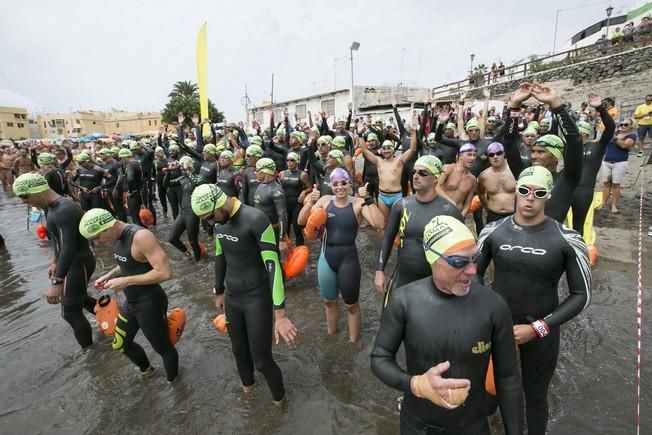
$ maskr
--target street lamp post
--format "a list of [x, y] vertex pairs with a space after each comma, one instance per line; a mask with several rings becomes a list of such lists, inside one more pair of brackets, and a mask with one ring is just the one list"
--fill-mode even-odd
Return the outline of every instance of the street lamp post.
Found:
[[356, 107], [355, 106], [354, 82], [353, 56], [353, 51], [358, 51], [360, 44], [361, 43], [353, 41], [350, 47], [351, 74], [351, 94], [352, 106], [353, 114], [355, 114]]
[[473, 66], [475, 55], [476, 54], [470, 54], [470, 61], [471, 61], [470, 65], [470, 69], [471, 75], [473, 72]]
[[614, 8], [612, 6], [608, 6], [610, 7], [606, 8], [607, 19], [606, 32], [606, 38], [608, 41], [609, 37], [609, 33], [608, 35], [610, 24], [610, 17], [612, 13]]
[[554, 55], [556, 50], [557, 32], [558, 28], [558, 24], [559, 14], [562, 10], [561, 9], [557, 9], [556, 12], [556, 16], [554, 34], [554, 39], [552, 53]]

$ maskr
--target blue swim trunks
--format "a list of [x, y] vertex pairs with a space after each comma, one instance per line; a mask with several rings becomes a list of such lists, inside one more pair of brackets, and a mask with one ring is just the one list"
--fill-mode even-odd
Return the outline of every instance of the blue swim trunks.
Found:
[[402, 196], [402, 192], [391, 193], [381, 192], [383, 191], [379, 192], [378, 197], [388, 208], [392, 207], [393, 203], [400, 199]]

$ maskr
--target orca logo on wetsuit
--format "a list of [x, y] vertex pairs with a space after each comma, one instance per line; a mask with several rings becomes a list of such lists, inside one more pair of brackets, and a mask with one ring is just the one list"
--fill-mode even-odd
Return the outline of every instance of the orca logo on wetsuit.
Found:
[[500, 246], [500, 250], [507, 251], [511, 251], [515, 249], [519, 249], [521, 253], [527, 254], [538, 255], [542, 256], [547, 254], [547, 250], [539, 248], [526, 247], [525, 246], [504, 244]]
[[224, 239], [223, 238], [229, 241], [236, 242], [240, 241], [239, 240], [239, 238], [228, 234], [216, 233], [215, 236], [220, 239]]
[[119, 261], [123, 262], [127, 262], [127, 258], [114, 253], [114, 258], [118, 260]]

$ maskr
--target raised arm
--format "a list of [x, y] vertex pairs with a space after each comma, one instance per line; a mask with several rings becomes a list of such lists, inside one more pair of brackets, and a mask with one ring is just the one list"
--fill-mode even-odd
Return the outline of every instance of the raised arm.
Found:
[[410, 124], [411, 135], [410, 142], [410, 147], [407, 151], [403, 152], [399, 158], [400, 161], [405, 164], [407, 162], [416, 154], [417, 150], [417, 130], [418, 120], [417, 115], [414, 115]]

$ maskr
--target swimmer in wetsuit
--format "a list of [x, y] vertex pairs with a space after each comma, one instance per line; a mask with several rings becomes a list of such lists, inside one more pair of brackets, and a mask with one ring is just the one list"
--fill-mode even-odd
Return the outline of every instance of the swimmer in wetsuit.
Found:
[[51, 304], [61, 303], [63, 319], [71, 325], [78, 343], [83, 349], [92, 345], [92, 332], [90, 324], [84, 315], [82, 309], [94, 314], [93, 310], [96, 300], [88, 295], [86, 289], [90, 278], [95, 268], [95, 258], [87, 242], [78, 232], [78, 226], [83, 213], [78, 203], [69, 198], [61, 196], [49, 188], [46, 179], [38, 174], [28, 173], [17, 178], [13, 185], [13, 191], [24, 203], [43, 209], [47, 218], [46, 222], [48, 236], [54, 241], [54, 255], [50, 262], [47, 272], [51, 282], [46, 294], [47, 302]]
[[75, 174], [71, 177], [70, 184], [80, 190], [79, 197], [79, 202], [83, 210], [86, 211], [92, 208], [105, 208], [106, 206], [101, 195], [102, 184], [105, 177], [109, 177], [104, 169], [94, 164], [89, 154], [85, 153], [80, 153], [77, 157], [77, 161], [80, 165]]
[[339, 316], [338, 293], [341, 295], [348, 312], [349, 340], [356, 343], [359, 335], [361, 320], [359, 297], [361, 269], [355, 242], [360, 221], [363, 216], [373, 227], [380, 229], [384, 227], [384, 220], [373, 199], [369, 197], [366, 185], [359, 188], [357, 198], [350, 196], [352, 185], [350, 175], [342, 168], [335, 168], [330, 175], [330, 183], [335, 195], [320, 196], [319, 190], [315, 188], [311, 194], [307, 196], [298, 218], [299, 225], [305, 225], [311, 212], [320, 209], [326, 209], [328, 215], [318, 265], [318, 280], [321, 295], [325, 302], [328, 335], [336, 333]]
[[172, 382], [178, 376], [178, 353], [169, 340], [167, 318], [168, 298], [159, 284], [172, 278], [172, 273], [168, 258], [154, 234], [139, 226], [118, 221], [107, 211], [102, 209], [93, 209], [85, 213], [79, 224], [79, 234], [101, 245], [112, 247], [114, 257], [119, 265], [95, 281], [96, 287], [116, 291], [122, 291], [127, 299], [120, 308], [115, 330], [113, 349], [123, 353], [138, 366], [142, 375], [151, 374], [154, 370], [143, 348], [133, 341], [140, 328], [152, 347], [162, 358], [168, 382]]
[[[550, 134], [539, 137], [532, 147], [531, 156], [531, 162], [533, 166], [543, 166], [553, 174], [553, 188], [550, 199], [546, 204], [545, 211], [546, 215], [560, 222], [564, 221], [574, 198], [574, 192], [580, 181], [582, 173], [583, 145], [577, 126], [568, 113], [560, 98], [553, 89], [535, 83], [523, 83], [511, 96], [508, 104], [511, 109], [510, 116], [506, 121], [504, 143], [504, 147], [509, 167], [516, 179], [525, 167], [516, 144], [518, 129], [515, 120], [520, 117], [521, 103], [532, 96], [548, 105], [565, 139], [565, 143], [560, 137]], [[564, 168], [557, 172], [558, 160], [563, 154]]]
[[[385, 296], [384, 307], [388, 302], [392, 288], [399, 287], [430, 275], [431, 271], [423, 252], [423, 228], [434, 216], [447, 215], [463, 221], [462, 215], [454, 204], [436, 193], [436, 188], [442, 169], [442, 163], [434, 156], [421, 156], [415, 163], [412, 176], [415, 194], [401, 199], [395, 203], [392, 207], [384, 235], [379, 256], [374, 283], [377, 291]], [[386, 288], [385, 269], [391, 253], [394, 240], [398, 233], [399, 237], [396, 277], [390, 287]]]
[[298, 169], [300, 156], [294, 152], [289, 152], [286, 159], [288, 169], [279, 174], [279, 180], [285, 194], [288, 222], [286, 234], [289, 238], [290, 228], [294, 230], [296, 246], [303, 245], [304, 241], [302, 226], [298, 225], [297, 219], [306, 195], [311, 192], [311, 187], [308, 174]]
[[219, 168], [216, 185], [228, 196], [239, 197], [242, 186], [242, 179], [240, 171], [233, 166], [234, 155], [232, 151], [228, 150], [223, 150], [219, 156]]
[[40, 173], [43, 175], [47, 182], [49, 187], [58, 194], [62, 196], [68, 194], [68, 184], [65, 173], [65, 169], [72, 160], [73, 156], [69, 148], [64, 147], [65, 153], [66, 156], [62, 162], [58, 162], [55, 155], [46, 152], [40, 153], [37, 157], [35, 149], [32, 149], [32, 162], [40, 169]]
[[242, 174], [242, 181], [240, 195], [240, 201], [245, 204], [249, 205], [253, 207], [255, 204], [255, 193], [259, 183], [255, 173], [256, 163], [263, 155], [263, 151], [261, 147], [257, 145], [250, 145], [246, 150], [246, 159], [247, 167]]
[[[418, 123], [416, 117], [413, 117], [410, 127], [411, 135], [410, 148], [402, 153], [400, 157], [395, 157], [395, 143], [389, 140], [385, 140], [382, 144], [380, 150], [380, 156], [376, 155], [368, 149], [366, 141], [362, 138], [358, 138], [358, 144], [361, 148], [364, 156], [367, 160], [377, 168], [379, 181], [378, 206], [386, 221], [389, 215], [392, 205], [403, 196], [401, 186], [401, 176], [404, 167], [416, 153], [417, 149], [417, 127]], [[363, 133], [360, 129], [364, 127], [360, 122], [359, 133]]]
[[[550, 197], [553, 179], [549, 171], [540, 165], [524, 169], [517, 182], [516, 210], [514, 215], [487, 225], [480, 235], [478, 244], [481, 254], [477, 270], [477, 278], [481, 283], [485, 272], [492, 259], [495, 267], [495, 277], [492, 288], [504, 298], [510, 308], [515, 340], [520, 350], [523, 389], [525, 394], [528, 433], [532, 435], [545, 435], [548, 417], [548, 387], [555, 370], [559, 353], [560, 335], [560, 325], [575, 317], [589, 305], [591, 297], [591, 273], [587, 249], [578, 232], [566, 228], [560, 223], [545, 215], [544, 210]], [[559, 279], [565, 273], [570, 294], [560, 305], [558, 291]]]
[[228, 332], [244, 392], [251, 393], [255, 382], [254, 368], [265, 376], [275, 402], [280, 405], [286, 396], [280, 369], [272, 357], [272, 324], [274, 316], [274, 333], [277, 344], [280, 337], [289, 345], [294, 345], [298, 332], [286, 315], [284, 290], [281, 267], [277, 252], [277, 242], [272, 226], [263, 212], [240, 202], [237, 198], [228, 197], [216, 185], [205, 185], [197, 186], [191, 198], [193, 212], [199, 217], [215, 224], [215, 304], [221, 311], [225, 311], [228, 324]]
[[269, 158], [262, 158], [256, 162], [256, 176], [259, 182], [256, 192], [254, 196], [255, 208], [264, 212], [270, 221], [274, 230], [276, 238], [279, 242], [279, 248], [282, 253], [288, 250], [286, 235], [287, 229], [287, 211], [286, 207], [285, 194], [282, 187], [275, 177], [276, 169], [274, 161]]
[[[422, 249], [431, 269], [431, 275], [394, 290], [391, 302], [383, 313], [378, 332], [371, 354], [371, 371], [385, 384], [404, 393], [400, 414], [400, 435], [435, 434], [460, 435], [490, 435], [485, 411], [487, 395], [484, 388], [489, 358], [493, 358], [495, 385], [506, 435], [522, 434], [522, 396], [516, 362], [514, 338], [509, 310], [504, 300], [483, 286], [471, 281], [476, 272], [477, 250], [472, 233], [463, 223], [451, 216], [436, 216], [422, 230]], [[405, 345], [406, 369], [399, 366], [396, 359], [401, 344]]]

